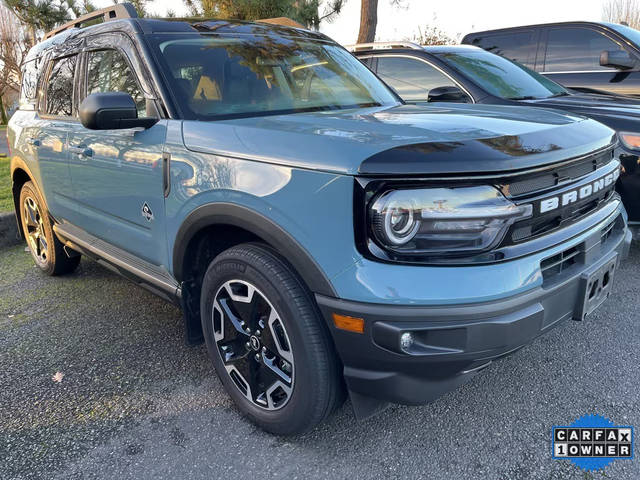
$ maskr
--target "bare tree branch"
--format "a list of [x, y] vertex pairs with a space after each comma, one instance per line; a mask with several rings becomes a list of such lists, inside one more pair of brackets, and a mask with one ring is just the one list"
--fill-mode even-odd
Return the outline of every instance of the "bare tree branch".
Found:
[[603, 6], [602, 16], [603, 20], [615, 23], [623, 23], [633, 28], [640, 28], [640, 0], [609, 0]]
[[3, 4], [0, 4], [0, 62], [1, 66], [0, 73], [0, 95], [5, 95], [8, 91], [19, 92], [21, 83], [22, 75], [21, 66], [31, 46], [31, 40], [27, 30], [14, 13]]

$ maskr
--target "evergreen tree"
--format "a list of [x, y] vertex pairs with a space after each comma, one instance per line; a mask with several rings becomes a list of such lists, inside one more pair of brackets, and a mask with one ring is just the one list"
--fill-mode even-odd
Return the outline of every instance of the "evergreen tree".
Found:
[[5, 4], [18, 18], [28, 29], [30, 40], [32, 44], [37, 43], [37, 34], [47, 32], [64, 23], [76, 17], [94, 9], [93, 5], [87, 0], [80, 2], [76, 0], [2, 0]]
[[278, 17], [288, 17], [311, 28], [317, 28], [323, 20], [330, 21], [335, 15], [339, 14], [345, 0], [331, 0], [321, 13], [321, 0], [183, 0], [193, 17], [214, 18], [224, 18], [244, 20], [255, 20]]

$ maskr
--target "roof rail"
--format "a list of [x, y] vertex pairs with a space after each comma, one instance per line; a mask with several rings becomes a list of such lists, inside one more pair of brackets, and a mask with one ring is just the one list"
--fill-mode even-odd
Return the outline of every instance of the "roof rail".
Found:
[[138, 16], [135, 7], [130, 3], [120, 3], [101, 9], [90, 12], [68, 22], [45, 34], [44, 39], [47, 39], [52, 37], [63, 31], [73, 28], [82, 28], [83, 24], [101, 19], [105, 22], [112, 20], [126, 18], [137, 18]]
[[351, 45], [346, 45], [345, 48], [350, 51], [353, 52], [363, 51], [377, 49], [385, 49], [404, 48], [418, 50], [424, 48], [416, 43], [405, 41], [397, 41], [395, 42], [381, 42], [363, 43]]

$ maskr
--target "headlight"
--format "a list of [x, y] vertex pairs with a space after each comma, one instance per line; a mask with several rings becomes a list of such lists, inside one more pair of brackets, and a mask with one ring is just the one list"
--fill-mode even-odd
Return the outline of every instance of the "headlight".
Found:
[[436, 254], [471, 254], [489, 250], [502, 240], [508, 228], [513, 222], [531, 216], [532, 210], [531, 205], [518, 206], [508, 200], [495, 188], [488, 186], [475, 186], [477, 187], [391, 190], [384, 192], [375, 199], [370, 209], [369, 215], [371, 231], [377, 244], [384, 249], [397, 254], [417, 255]]
[[629, 149], [636, 150], [640, 150], [640, 133], [622, 132], [618, 132], [618, 136], [625, 147]]

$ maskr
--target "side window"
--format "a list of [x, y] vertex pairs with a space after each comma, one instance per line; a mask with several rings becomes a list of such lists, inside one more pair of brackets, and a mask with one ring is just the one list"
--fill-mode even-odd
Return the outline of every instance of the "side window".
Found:
[[404, 57], [394, 57], [380, 56], [378, 60], [377, 74], [402, 97], [405, 101], [426, 101], [428, 97], [429, 92], [432, 88], [448, 86], [456, 86], [451, 79], [430, 65], [422, 61]]
[[20, 106], [35, 105], [37, 97], [38, 64], [41, 63], [39, 59], [35, 59], [23, 64], [22, 69], [22, 80], [20, 98]]
[[601, 70], [605, 67], [600, 66], [600, 54], [605, 50], [614, 51], [623, 49], [615, 42], [599, 32], [583, 28], [554, 28], [549, 30], [548, 35], [546, 51], [544, 71], [552, 72]]
[[77, 55], [66, 57], [54, 61], [46, 86], [45, 104], [44, 113], [49, 115], [66, 116], [70, 116], [74, 115], [73, 108], [74, 76], [77, 59]]
[[366, 66], [370, 69], [372, 69], [373, 61], [373, 57], [368, 57], [364, 58], [359, 58], [360, 61]]
[[87, 87], [87, 94], [107, 92], [125, 92], [131, 95], [137, 107], [139, 117], [146, 116], [146, 101], [134, 73], [131, 68], [127, 60], [120, 51], [110, 50], [89, 51], [88, 58]]
[[471, 43], [486, 50], [522, 64], [530, 68], [534, 68], [535, 56], [535, 50], [537, 46], [535, 40], [534, 30], [522, 31], [510, 33], [483, 35], [475, 38]]

